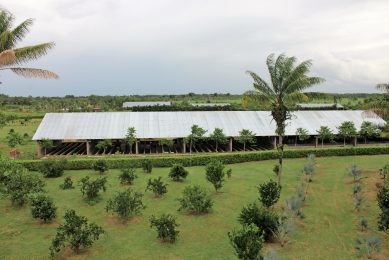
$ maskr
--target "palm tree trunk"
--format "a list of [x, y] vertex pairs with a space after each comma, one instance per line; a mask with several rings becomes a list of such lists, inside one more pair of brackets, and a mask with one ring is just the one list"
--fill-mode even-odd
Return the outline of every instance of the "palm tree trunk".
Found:
[[281, 188], [282, 174], [283, 158], [283, 148], [284, 150], [283, 143], [283, 136], [281, 135], [277, 136], [279, 137], [279, 146], [280, 152], [279, 159], [279, 163], [278, 180], [278, 184]]
[[322, 138], [321, 141], [322, 141], [321, 143], [322, 149], [324, 145], [324, 138]]
[[190, 142], [190, 154], [192, 154], [192, 139]]
[[297, 139], [298, 137], [296, 135], [295, 142], [295, 148], [297, 145]]
[[367, 139], [366, 136], [364, 137], [365, 145], [367, 143]]
[[216, 142], [216, 153], [218, 150], [218, 142]]
[[344, 138], [344, 146], [346, 146], [346, 138]]
[[246, 151], [246, 142], [242, 143], [244, 144], [244, 151]]

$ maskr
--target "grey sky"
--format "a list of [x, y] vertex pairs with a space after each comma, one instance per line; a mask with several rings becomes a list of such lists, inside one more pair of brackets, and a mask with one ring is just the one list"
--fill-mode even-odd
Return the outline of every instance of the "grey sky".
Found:
[[267, 78], [265, 63], [266, 56], [273, 52], [296, 56], [301, 60], [314, 59], [313, 74], [326, 78], [326, 83], [311, 89], [316, 91], [333, 92], [375, 92], [374, 87], [378, 82], [389, 82], [389, 1], [385, 0], [304, 0], [286, 1], [242, 0], [238, 1], [220, 0], [162, 0], [148, 0], [140, 1], [126, 0], [2, 0], [0, 5], [15, 14], [18, 23], [27, 18], [35, 18], [35, 23], [32, 30], [22, 45], [53, 41], [58, 45], [46, 57], [27, 65], [51, 69], [62, 77], [57, 81], [36, 79], [28, 80], [15, 76], [9, 72], [1, 74], [0, 92], [11, 95], [60, 95], [73, 94], [77, 95], [98, 94], [102, 95], [129, 94], [170, 94], [194, 92], [199, 93], [227, 92], [240, 93], [251, 88], [251, 80], [244, 72], [250, 69]]

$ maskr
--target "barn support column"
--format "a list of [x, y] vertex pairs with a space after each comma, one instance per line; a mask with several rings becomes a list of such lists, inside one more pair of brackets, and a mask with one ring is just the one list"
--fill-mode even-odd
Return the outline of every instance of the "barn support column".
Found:
[[186, 153], [186, 144], [185, 139], [182, 139], [182, 153]]
[[353, 146], [357, 146], [357, 138], [356, 135], [353, 139]]
[[37, 157], [39, 158], [43, 157], [43, 148], [39, 142], [37, 142]]
[[316, 135], [315, 140], [315, 148], [319, 147], [318, 146], [318, 141], [319, 139]]
[[138, 154], [139, 154], [139, 143], [138, 139], [135, 143], [135, 153]]
[[233, 139], [234, 138], [230, 137], [229, 142], [229, 152], [232, 152], [233, 150]]
[[86, 151], [88, 156], [91, 155], [91, 142], [92, 141], [88, 140], [86, 142]]
[[273, 148], [276, 149], [277, 149], [277, 137], [274, 137], [273, 144]]

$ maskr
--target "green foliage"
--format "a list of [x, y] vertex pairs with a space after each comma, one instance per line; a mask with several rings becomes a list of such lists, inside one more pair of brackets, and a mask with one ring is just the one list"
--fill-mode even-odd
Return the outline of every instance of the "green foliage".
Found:
[[77, 253], [80, 248], [86, 248], [91, 247], [94, 241], [99, 239], [100, 235], [104, 234], [103, 228], [99, 226], [94, 223], [88, 223], [88, 219], [83, 216], [78, 216], [74, 210], [67, 210], [64, 217], [65, 223], [60, 225], [57, 229], [57, 233], [55, 237], [52, 241], [50, 248], [49, 248], [51, 257], [54, 257], [56, 253], [60, 252], [60, 250], [68, 244], [73, 251]]
[[293, 232], [294, 230], [294, 226], [293, 219], [289, 217], [280, 217], [278, 220], [276, 230], [272, 232], [273, 234], [273, 238], [283, 247], [290, 242], [290, 236]]
[[352, 187], [353, 195], [355, 195], [361, 192], [362, 190], [362, 185], [358, 182], [359, 183], [355, 183]]
[[357, 165], [353, 164], [348, 170], [348, 175], [352, 177], [353, 177], [354, 182], [357, 181], [358, 181], [362, 178], [363, 174], [361, 170], [359, 169]]
[[208, 132], [199, 126], [197, 125], [192, 125], [191, 130], [191, 134], [186, 138], [186, 142], [189, 142], [190, 152], [191, 154], [192, 152], [192, 148], [199, 140], [203, 139], [204, 133]]
[[96, 161], [92, 164], [92, 168], [94, 171], [98, 171], [101, 175], [102, 174], [109, 169], [108, 165], [106, 161], [107, 160], [101, 159], [100, 159]]
[[230, 240], [230, 242], [233, 247], [235, 251], [236, 256], [240, 259], [247, 260], [252, 260], [263, 259], [261, 256], [261, 251], [264, 245], [264, 241], [263, 236], [260, 229], [253, 224], [249, 225], [243, 225], [242, 229], [238, 230], [233, 230], [232, 232], [228, 232], [228, 236]]
[[131, 168], [127, 168], [121, 169], [121, 172], [119, 176], [120, 182], [121, 184], [125, 184], [132, 185], [135, 179], [138, 177], [135, 172], [135, 168], [129, 167]]
[[143, 195], [130, 189], [126, 189], [128, 190], [122, 191], [117, 193], [117, 195], [107, 201], [106, 207], [106, 211], [109, 212], [115, 213], [123, 220], [127, 220], [133, 216], [140, 213], [144, 209], [146, 208], [142, 201]]
[[137, 140], [136, 134], [136, 130], [135, 127], [130, 127], [127, 129], [127, 133], [125, 137], [125, 142], [129, 145], [129, 149], [130, 155], [132, 152], [132, 148], [133, 144], [135, 144]]
[[60, 185], [60, 188], [65, 190], [66, 189], [71, 189], [75, 188], [73, 186], [73, 182], [71, 178], [72, 177], [67, 176], [69, 177], [67, 177], [64, 179], [64, 183]]
[[14, 169], [10, 169], [12, 173], [8, 175], [7, 179], [4, 181], [5, 185], [5, 194], [9, 196], [13, 205], [22, 206], [28, 201], [30, 194], [34, 193], [43, 192], [43, 188], [45, 185], [44, 181], [39, 178], [36, 174], [32, 173], [28, 173], [26, 169], [15, 167]]
[[34, 194], [30, 197], [31, 205], [31, 213], [33, 218], [43, 220], [44, 222], [48, 222], [56, 218], [56, 212], [57, 208], [55, 206], [53, 201], [50, 197], [45, 194], [40, 193], [38, 194]]
[[244, 150], [245, 152], [246, 148], [246, 144], [251, 144], [255, 142], [255, 134], [251, 131], [248, 129], [243, 129], [239, 132], [239, 136], [235, 138], [239, 143], [243, 144]]
[[206, 177], [207, 181], [211, 182], [213, 185], [216, 191], [218, 191], [223, 185], [225, 173], [224, 170], [225, 166], [224, 165], [221, 161], [217, 160], [212, 160], [211, 162], [207, 164], [205, 169], [206, 171]]
[[302, 171], [305, 175], [308, 182], [312, 182], [313, 178], [312, 180], [313, 175], [315, 172], [315, 164], [316, 164], [315, 160], [315, 156], [314, 154], [310, 154], [307, 159], [303, 167]]
[[358, 251], [360, 256], [367, 256], [368, 259], [372, 258], [375, 252], [379, 252], [380, 251], [381, 241], [379, 237], [373, 236], [364, 236], [356, 239], [356, 245], [355, 247]]
[[386, 178], [389, 174], [389, 164], [386, 164], [385, 166], [380, 169], [379, 168], [379, 173], [381, 177], [385, 180]]
[[192, 213], [199, 214], [208, 213], [212, 209], [213, 203], [210, 197], [209, 197], [204, 189], [197, 185], [193, 185], [195, 186], [188, 186], [184, 189], [182, 197], [178, 199], [180, 206], [179, 211], [184, 210], [185, 210]]
[[144, 159], [142, 162], [142, 168], [145, 173], [151, 173], [153, 168], [153, 164], [151, 160], [149, 159]]
[[53, 178], [62, 176], [65, 168], [66, 166], [67, 160], [65, 159], [44, 159], [39, 170], [43, 175], [44, 177], [49, 178]]
[[362, 232], [367, 230], [368, 228], [368, 220], [366, 218], [362, 217], [359, 222], [359, 227]]
[[308, 130], [305, 129], [300, 127], [301, 128], [297, 128], [296, 133], [296, 141], [297, 143], [297, 138], [302, 142], [309, 139], [310, 135], [309, 137]]
[[230, 178], [231, 178], [232, 173], [232, 169], [228, 169], [226, 172], [227, 177]]
[[360, 132], [359, 130], [359, 135], [364, 138], [366, 144], [367, 138], [378, 137], [380, 136], [381, 130], [375, 125], [371, 122], [367, 121], [363, 121], [365, 122], [362, 122]]
[[172, 149], [174, 145], [174, 140], [172, 139], [163, 139], [159, 141], [159, 145], [163, 146], [165, 145], [170, 149]]
[[176, 240], [179, 233], [179, 231], [175, 229], [180, 225], [176, 223], [176, 217], [173, 216], [169, 214], [162, 214], [161, 216], [157, 217], [156, 218], [153, 214], [150, 218], [150, 226], [151, 228], [155, 227], [155, 230], [156, 228], [158, 234], [158, 238], [165, 242], [166, 241], [167, 242], [174, 243]]
[[48, 154], [47, 153], [47, 149], [49, 149], [53, 147], [53, 140], [45, 138], [43, 139], [39, 141], [38, 141], [40, 145], [44, 148], [44, 155]]
[[188, 172], [181, 164], [174, 164], [170, 170], [169, 175], [170, 178], [174, 181], [180, 181], [186, 178], [189, 173]]
[[344, 146], [346, 143], [346, 139], [349, 138], [354, 137], [357, 135], [357, 131], [353, 122], [351, 121], [346, 121], [341, 124], [341, 125], [337, 127], [338, 131], [338, 135], [342, 138], [344, 139]]
[[281, 191], [281, 187], [275, 181], [271, 180], [267, 182], [259, 185], [258, 189], [259, 193], [259, 200], [262, 204], [263, 205], [268, 208], [274, 205], [279, 199]]
[[213, 141], [215, 144], [215, 148], [217, 152], [218, 149], [219, 144], [226, 144], [228, 141], [228, 139], [221, 128], [215, 128], [213, 132], [209, 137], [209, 139]]
[[377, 194], [377, 199], [378, 205], [381, 211], [379, 215], [378, 222], [378, 229], [382, 231], [388, 231], [389, 229], [389, 186], [383, 185], [379, 190]]
[[332, 140], [334, 137], [334, 135], [331, 129], [327, 126], [321, 126], [319, 130], [318, 129], [317, 134], [319, 138], [320, 140], [321, 138], [321, 143], [323, 148], [324, 140], [329, 139], [327, 140]]
[[243, 225], [248, 225], [253, 224], [257, 226], [259, 230], [263, 231], [265, 241], [270, 241], [274, 231], [275, 233], [277, 229], [278, 219], [279, 218], [276, 212], [268, 208], [262, 207], [258, 207], [255, 203], [251, 203], [243, 208], [237, 220]]
[[99, 178], [95, 180], [90, 180], [90, 176], [86, 176], [80, 180], [81, 190], [83, 197], [85, 197], [87, 201], [91, 202], [96, 201], [99, 195], [100, 190], [106, 191], [106, 186], [107, 179], [106, 177], [102, 178]]
[[6, 137], [8, 144], [9, 147], [14, 148], [18, 145], [22, 144], [23, 142], [23, 138], [19, 133], [12, 131], [12, 132], [10, 131]]
[[112, 145], [112, 144], [111, 140], [105, 139], [106, 140], [102, 140], [97, 143], [95, 147], [100, 151], [102, 150], [104, 155], [106, 151], [106, 150], [110, 148]]
[[149, 190], [153, 192], [156, 197], [162, 196], [163, 194], [167, 193], [167, 185], [169, 184], [165, 184], [162, 180], [162, 177], [158, 177], [157, 179], [149, 179], [145, 191]]

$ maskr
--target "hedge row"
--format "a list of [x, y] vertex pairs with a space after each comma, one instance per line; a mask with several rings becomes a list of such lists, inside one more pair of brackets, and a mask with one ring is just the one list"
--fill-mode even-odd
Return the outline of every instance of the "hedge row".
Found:
[[[266, 160], [278, 158], [278, 152], [274, 150], [267, 151], [246, 152], [232, 153], [223, 153], [192, 155], [159, 156], [109, 157], [105, 158], [110, 169], [126, 167], [141, 167], [141, 162], [147, 159], [151, 160], [154, 167], [171, 167], [174, 163], [179, 163], [185, 166], [195, 166], [207, 164], [211, 159], [215, 158], [220, 160], [227, 164], [241, 163], [245, 162]], [[284, 151], [284, 158], [304, 158], [309, 154], [314, 153], [317, 157], [334, 156], [368, 155], [389, 154], [389, 146], [384, 146], [380, 147], [356, 147], [334, 148], [320, 148], [310, 149], [288, 150]], [[93, 162], [102, 158], [100, 157], [69, 158], [66, 169], [71, 170], [90, 169]], [[37, 170], [42, 163], [43, 160], [20, 160], [19, 163], [20, 163], [30, 170]]]

